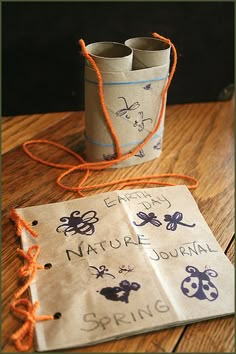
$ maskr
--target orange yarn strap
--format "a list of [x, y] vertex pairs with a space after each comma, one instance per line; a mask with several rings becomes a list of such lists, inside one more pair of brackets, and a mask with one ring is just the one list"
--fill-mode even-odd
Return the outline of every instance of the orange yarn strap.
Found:
[[28, 299], [24, 298], [23, 299], [19, 299], [15, 301], [11, 304], [11, 309], [20, 319], [24, 319], [24, 322], [21, 328], [14, 333], [11, 338], [15, 343], [16, 349], [19, 351], [28, 351], [32, 347], [33, 341], [35, 323], [38, 321], [53, 320], [54, 316], [50, 315], [42, 316], [37, 316], [36, 313], [40, 302], [35, 302], [33, 305]]
[[16, 227], [16, 232], [17, 236], [21, 236], [23, 226], [34, 238], [38, 237], [37, 233], [33, 230], [32, 230], [27, 222], [19, 216], [14, 208], [12, 208], [10, 212], [10, 219], [15, 223]]
[[44, 269], [44, 265], [37, 264], [36, 260], [38, 255], [40, 251], [40, 247], [37, 245], [32, 245], [28, 250], [26, 254], [22, 249], [17, 248], [17, 252], [25, 259], [26, 263], [26, 264], [19, 269], [19, 275], [22, 277], [29, 277], [27, 281], [25, 283], [14, 295], [16, 299], [20, 297], [29, 286], [32, 281], [36, 275], [37, 269]]
[[80, 38], [79, 43], [81, 46], [84, 57], [88, 60], [95, 71], [98, 79], [98, 87], [100, 100], [101, 106], [106, 122], [108, 126], [115, 145], [117, 155], [118, 159], [122, 156], [122, 153], [118, 137], [111, 123], [111, 120], [108, 112], [106, 107], [103, 89], [103, 81], [101, 73], [92, 57], [89, 54], [86, 48], [84, 41]]
[[[161, 123], [165, 107], [166, 98], [167, 92], [173, 78], [177, 63], [177, 53], [174, 44], [168, 39], [156, 33], [152, 33], [154, 37], [159, 39], [171, 46], [173, 53], [173, 62], [167, 82], [162, 92], [161, 100], [161, 104], [158, 116], [157, 123], [152, 132], [145, 138], [143, 142], [136, 147], [132, 152], [122, 155], [118, 137], [114, 129], [109, 115], [106, 106], [103, 89], [103, 81], [102, 76], [95, 62], [88, 52], [84, 42], [81, 38], [79, 42], [81, 46], [83, 55], [89, 62], [96, 73], [98, 82], [99, 95], [102, 111], [104, 115], [106, 123], [109, 129], [114, 142], [117, 155], [116, 159], [108, 161], [91, 162], [87, 162], [81, 158], [78, 154], [58, 143], [42, 139], [26, 141], [23, 145], [24, 152], [33, 159], [41, 163], [54, 167], [67, 170], [57, 178], [56, 183], [62, 188], [66, 190], [78, 192], [79, 196], [84, 196], [83, 191], [87, 191], [92, 189], [96, 189], [108, 186], [118, 185], [122, 188], [128, 185], [148, 184], [173, 186], [177, 184], [156, 181], [156, 179], [173, 177], [190, 181], [191, 184], [186, 186], [190, 189], [195, 189], [198, 185], [198, 181], [194, 178], [190, 176], [181, 174], [164, 174], [149, 176], [143, 176], [116, 180], [111, 182], [89, 185], [85, 185], [92, 170], [103, 170], [127, 159], [133, 156], [140, 151], [155, 134], [159, 128]], [[33, 144], [48, 144], [56, 147], [61, 150], [65, 151], [76, 158], [81, 163], [73, 165], [54, 163], [41, 159], [31, 153], [28, 149], [28, 146]], [[65, 185], [62, 181], [64, 177], [76, 171], [85, 171], [84, 177], [80, 181], [78, 185], [73, 187]]]

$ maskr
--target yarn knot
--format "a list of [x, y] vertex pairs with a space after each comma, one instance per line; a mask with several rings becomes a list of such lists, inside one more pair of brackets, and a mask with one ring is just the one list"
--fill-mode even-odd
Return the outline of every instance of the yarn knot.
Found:
[[20, 237], [22, 232], [23, 226], [34, 238], [38, 237], [37, 233], [33, 230], [32, 230], [29, 224], [19, 216], [14, 208], [12, 208], [10, 212], [10, 219], [15, 223], [16, 227], [16, 235]]
[[55, 318], [52, 315], [40, 316], [35, 315], [39, 305], [39, 302], [31, 303], [28, 299], [24, 298], [25, 299], [19, 299], [15, 301], [11, 304], [11, 309], [16, 316], [24, 320], [23, 325], [10, 337], [15, 343], [16, 349], [19, 351], [27, 351], [31, 348], [33, 341], [35, 323], [38, 321], [51, 320]]
[[25, 283], [15, 294], [15, 298], [16, 298], [20, 297], [23, 292], [27, 289], [29, 285], [32, 281], [37, 271], [37, 269], [44, 269], [44, 266], [36, 262], [40, 249], [38, 245], [32, 245], [28, 250], [26, 254], [22, 249], [17, 248], [17, 253], [21, 255], [25, 260], [26, 264], [22, 266], [19, 270], [19, 274], [21, 277], [25, 277], [29, 276], [28, 280]]

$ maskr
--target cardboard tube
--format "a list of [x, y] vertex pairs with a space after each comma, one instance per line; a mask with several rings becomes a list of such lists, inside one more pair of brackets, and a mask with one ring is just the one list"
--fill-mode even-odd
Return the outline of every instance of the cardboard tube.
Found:
[[[124, 72], [132, 70], [133, 52], [131, 48], [123, 44], [114, 42], [98, 42], [87, 45], [86, 47], [89, 53], [96, 63], [100, 71], [105, 72], [115, 72], [119, 71], [119, 72], [123, 71]], [[88, 66], [91, 65], [87, 62]]]
[[[156, 125], [159, 112], [161, 106], [162, 92], [167, 80], [169, 71], [169, 63], [162, 66], [158, 66], [141, 70], [136, 70], [124, 72], [102, 72], [104, 87], [104, 96], [107, 108], [114, 128], [117, 134], [123, 154], [131, 152], [146, 138]], [[98, 93], [98, 87], [96, 73], [92, 68], [85, 66], [85, 122], [86, 152], [87, 160], [93, 162], [98, 161], [111, 160], [116, 158], [115, 147], [109, 130], [105, 122]], [[123, 167], [139, 164], [157, 158], [160, 154], [162, 150], [162, 140], [164, 128], [164, 120], [165, 112], [164, 110], [161, 125], [154, 137], [136, 155], [113, 166], [114, 168]]]
[[139, 37], [135, 38], [131, 38], [125, 41], [125, 45], [133, 49], [133, 70], [148, 68], [163, 65], [169, 63], [170, 57], [170, 46], [163, 41], [155, 38], [143, 37]]

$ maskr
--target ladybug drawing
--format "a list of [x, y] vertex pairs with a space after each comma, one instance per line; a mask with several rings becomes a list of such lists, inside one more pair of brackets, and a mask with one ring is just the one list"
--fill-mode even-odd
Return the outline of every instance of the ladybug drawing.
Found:
[[218, 276], [218, 274], [215, 270], [211, 269], [207, 269], [203, 272], [199, 271], [196, 267], [192, 266], [186, 266], [186, 271], [191, 274], [184, 279], [181, 285], [181, 289], [184, 295], [191, 298], [194, 297], [200, 300], [204, 300], [213, 301], [217, 299], [218, 295], [218, 291], [215, 285], [211, 281], [211, 277], [213, 278]]
[[91, 210], [87, 212], [86, 212], [82, 215], [81, 216], [80, 211], [75, 211], [71, 213], [69, 217], [64, 217], [60, 218], [60, 221], [64, 223], [57, 227], [56, 231], [59, 232], [64, 232], [64, 236], [79, 234], [77, 233], [84, 235], [91, 235], [94, 233], [95, 229], [94, 224], [100, 219], [96, 217], [97, 213], [95, 211]]

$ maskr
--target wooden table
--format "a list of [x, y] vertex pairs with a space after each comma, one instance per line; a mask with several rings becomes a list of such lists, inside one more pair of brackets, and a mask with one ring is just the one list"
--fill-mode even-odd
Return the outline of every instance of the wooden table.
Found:
[[[201, 211], [217, 240], [230, 260], [234, 262], [234, 129], [233, 122], [234, 100], [224, 102], [188, 104], [167, 106], [164, 139], [164, 147], [161, 157], [153, 161], [133, 167], [92, 173], [90, 183], [136, 175], [164, 173], [178, 173], [191, 175], [199, 180], [200, 184], [192, 193]], [[3, 226], [2, 247], [2, 352], [16, 352], [14, 346], [10, 339], [10, 335], [20, 326], [19, 321], [13, 317], [9, 310], [9, 306], [18, 287], [18, 279], [17, 272], [22, 262], [16, 255], [16, 249], [19, 245], [19, 240], [15, 235], [15, 228], [9, 220], [9, 210], [13, 207], [23, 207], [66, 200], [78, 197], [76, 193], [64, 191], [54, 183], [60, 171], [38, 163], [32, 160], [23, 152], [21, 144], [28, 139], [49, 139], [60, 143], [79, 153], [84, 149], [83, 129], [84, 125], [84, 112], [66, 112], [65, 113], [39, 114], [2, 118], [2, 156], [3, 205], [2, 222]], [[234, 320], [232, 315], [199, 323], [148, 333], [84, 348], [70, 350], [80, 352], [234, 352]], [[70, 157], [50, 147], [32, 148], [42, 157], [46, 157], [55, 162], [72, 161]], [[89, 196], [100, 191], [88, 191]], [[112, 189], [106, 188], [103, 192]]]

